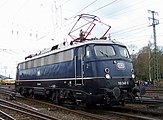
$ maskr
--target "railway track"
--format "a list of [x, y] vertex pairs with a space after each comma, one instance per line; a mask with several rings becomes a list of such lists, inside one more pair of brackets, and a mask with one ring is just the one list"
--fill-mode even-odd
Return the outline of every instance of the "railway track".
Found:
[[[83, 118], [81, 119], [85, 119], [100, 120], [106, 120], [119, 119], [123, 118], [124, 119], [130, 118], [132, 120], [138, 119], [141, 120], [150, 120], [151, 118], [138, 115], [128, 114], [120, 112], [122, 111], [117, 112], [119, 111], [115, 112], [111, 111], [102, 111], [102, 114], [98, 114], [93, 113], [92, 115], [92, 113], [84, 112], [80, 110], [71, 110], [61, 106], [57, 106], [49, 103], [37, 101], [37, 103], [41, 104], [44, 109], [46, 105], [46, 109], [50, 110], [49, 111], [54, 113], [54, 112], [56, 113], [57, 111], [61, 111], [63, 112], [64, 110], [64, 114], [65, 116], [69, 116], [67, 115], [69, 114], [65, 115], [67, 113], [71, 114], [69, 113], [74, 114], [78, 116], [82, 116]], [[27, 107], [32, 107], [26, 104], [28, 103], [24, 104], [24, 102], [22, 105], [22, 103], [19, 105], [23, 106], [25, 105]], [[38, 110], [37, 106], [32, 106], [33, 109]], [[101, 111], [99, 112], [101, 113]]]
[[[76, 120], [77, 118], [81, 120], [85, 120], [89, 119], [96, 120], [106, 120], [107, 118], [97, 115], [93, 114], [90, 114], [85, 112], [73, 110], [71, 110], [67, 108], [60, 106], [49, 103], [43, 101], [32, 99], [25, 98], [20, 96], [17, 96], [16, 99], [16, 101], [11, 101], [14, 102], [16, 104], [18, 104], [20, 106], [24, 106], [26, 108], [30, 108], [36, 111], [38, 111], [45, 114], [54, 116], [58, 116], [61, 119], [66, 119], [64, 120], [70, 119], [70, 120], [74, 119]], [[4, 88], [3, 90], [3, 94], [7, 94], [8, 96], [9, 92], [8, 90], [8, 92], [4, 92]]]
[[148, 93], [163, 93], [163, 89], [149, 89], [145, 91]]
[[[121, 114], [119, 115], [123, 114], [125, 116], [126, 114], [126, 118], [129, 117], [127, 118], [131, 118], [143, 120], [160, 120], [158, 119], [162, 120], [163, 118], [162, 111], [161, 113], [158, 109], [156, 112], [156, 108], [154, 111], [154, 109], [149, 107], [145, 105], [139, 104], [127, 104], [127, 105], [123, 107], [119, 106], [115, 107], [113, 107], [108, 111], [112, 113], [112, 112], [116, 114]], [[107, 110], [106, 113], [108, 112]]]
[[3, 109], [3, 112], [0, 113], [7, 116], [5, 117], [8, 117], [13, 120], [20, 119], [25, 119], [23, 118], [27, 119], [42, 120], [60, 120], [60, 119], [44, 114], [39, 112], [32, 109], [30, 109], [26, 107], [20, 106], [22, 105], [15, 104], [12, 102], [10, 102], [6, 100], [0, 99], [0, 108]]
[[[137, 115], [133, 113], [135, 112], [129, 114], [129, 111], [131, 112], [131, 110], [125, 111], [126, 112], [122, 112], [122, 109], [117, 107], [115, 112], [113, 109], [108, 111], [98, 110], [98, 113], [96, 109], [95, 112], [87, 112], [89, 111], [84, 112], [79, 109], [72, 110], [67, 108], [42, 101], [38, 100], [25, 98], [18, 95], [16, 98], [16, 101], [11, 101], [15, 104], [18, 104], [20, 106], [24, 106], [25, 108], [32, 109], [37, 112], [47, 114], [45, 115], [57, 117], [60, 119], [65, 120], [69, 119], [72, 120], [72, 119], [76, 120], [80, 119], [81, 120], [85, 120], [89, 119], [96, 120], [110, 120], [115, 119], [115, 120], [124, 118], [124, 120], [130, 118], [132, 120], [138, 119], [141, 120], [149, 120], [152, 118], [150, 117], [145, 117], [141, 115]], [[3, 93], [7, 93], [8, 92], [3, 92]], [[9, 93], [7, 94], [10, 94], [10, 92], [8, 91]], [[116, 110], [119, 109], [119, 111]], [[2, 90], [4, 91], [4, 89]]]
[[[104, 111], [103, 114], [103, 116], [109, 117], [112, 113], [114, 119], [115, 114], [117, 116], [119, 116], [119, 119], [130, 120], [154, 120], [154, 118], [147, 117], [133, 114], [129, 113], [116, 112], [112, 111]], [[118, 120], [118, 119], [117, 118], [117, 120]]]
[[11, 116], [7, 113], [1, 110], [0, 111], [0, 120], [7, 120], [5, 119], [9, 120], [7, 119], [12, 120], [17, 120], [15, 118]]

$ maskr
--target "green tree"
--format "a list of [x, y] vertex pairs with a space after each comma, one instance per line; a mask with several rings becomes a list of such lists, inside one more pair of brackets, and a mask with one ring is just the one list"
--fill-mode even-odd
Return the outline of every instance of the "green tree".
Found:
[[[148, 81], [149, 80], [154, 80], [154, 58], [153, 60], [154, 56], [154, 50], [152, 50], [150, 46], [146, 46], [144, 47], [136, 54], [132, 55], [132, 59], [134, 66], [136, 78], [138, 80]], [[159, 69], [159, 74], [160, 72], [159, 78], [163, 77], [163, 49], [160, 49], [158, 52]]]

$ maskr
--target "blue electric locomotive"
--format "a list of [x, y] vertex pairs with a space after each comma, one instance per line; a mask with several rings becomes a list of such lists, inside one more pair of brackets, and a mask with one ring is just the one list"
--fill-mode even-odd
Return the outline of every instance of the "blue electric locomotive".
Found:
[[[95, 38], [93, 39], [81, 38], [75, 39], [69, 44], [64, 42], [63, 44], [54, 46], [46, 51], [42, 51], [34, 55], [31, 55], [26, 58], [26, 60], [18, 64], [17, 68], [16, 89], [20, 94], [27, 97], [40, 96], [44, 96], [50, 99], [56, 103], [61, 103], [65, 102], [79, 104], [79, 103], [88, 105], [103, 104], [109, 104], [109, 105], [122, 103], [126, 100], [133, 100], [135, 97], [134, 86], [135, 88], [134, 79], [134, 72], [132, 63], [126, 46], [116, 41], [106, 40], [105, 34], [99, 39]], [[91, 17], [97, 21], [96, 16], [89, 16], [89, 20]], [[81, 18], [89, 15], [85, 14], [78, 17]], [[86, 33], [90, 34], [91, 29]], [[94, 28], [94, 22], [92, 22], [93, 26]]]

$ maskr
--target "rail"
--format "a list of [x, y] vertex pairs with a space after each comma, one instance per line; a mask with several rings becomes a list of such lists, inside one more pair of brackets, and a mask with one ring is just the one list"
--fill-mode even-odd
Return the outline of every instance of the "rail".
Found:
[[60, 120], [57, 118], [55, 118], [51, 116], [41, 113], [32, 109], [27, 108], [20, 105], [15, 104], [6, 100], [0, 99], [0, 107], [2, 107], [2, 108], [14, 111], [17, 113], [20, 113], [26, 115], [31, 118], [37, 118], [43, 120]]

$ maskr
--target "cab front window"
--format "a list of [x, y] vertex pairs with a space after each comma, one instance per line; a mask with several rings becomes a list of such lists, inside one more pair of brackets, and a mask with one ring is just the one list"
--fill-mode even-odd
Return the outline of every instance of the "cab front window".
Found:
[[127, 58], [129, 58], [129, 54], [127, 48], [125, 47], [119, 46], [119, 51], [121, 56]]
[[94, 46], [95, 54], [96, 56], [101, 57], [111, 57], [116, 55], [115, 51], [113, 47], [114, 46], [106, 45], [96, 45]]

